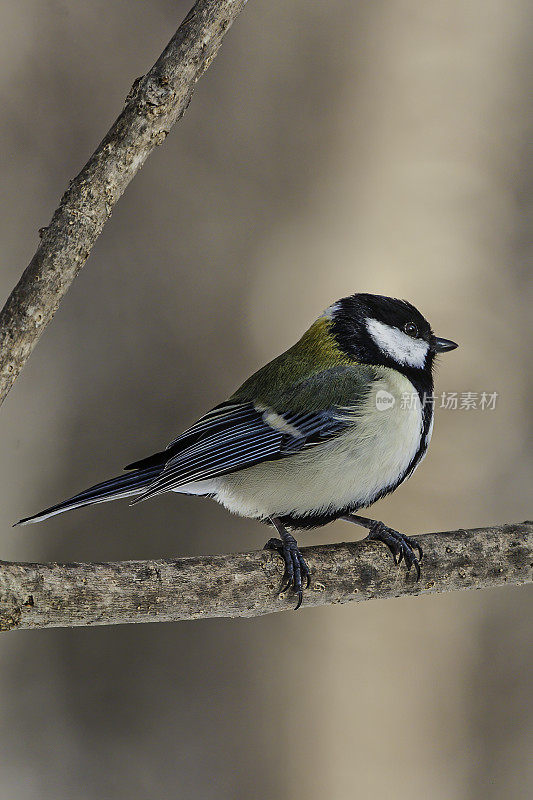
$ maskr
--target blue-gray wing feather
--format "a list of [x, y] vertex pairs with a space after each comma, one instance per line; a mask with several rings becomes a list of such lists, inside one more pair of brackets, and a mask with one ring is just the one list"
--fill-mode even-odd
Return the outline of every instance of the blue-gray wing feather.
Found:
[[276, 426], [268, 422], [269, 410], [257, 409], [253, 403], [228, 402], [213, 409], [171, 443], [167, 449], [168, 459], [161, 474], [135, 502], [143, 500], [149, 497], [193, 482], [204, 481], [269, 460], [285, 457], [340, 433], [347, 425], [345, 419], [340, 420], [337, 409], [330, 409], [308, 413], [275, 413]]

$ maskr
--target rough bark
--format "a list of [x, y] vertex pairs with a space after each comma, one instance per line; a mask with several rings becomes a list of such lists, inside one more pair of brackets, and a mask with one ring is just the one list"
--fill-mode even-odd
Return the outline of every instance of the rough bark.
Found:
[[70, 285], [82, 267], [114, 206], [136, 173], [153, 149], [164, 141], [172, 125], [181, 118], [190, 100], [196, 83], [216, 55], [224, 35], [248, 0], [198, 0], [150, 71], [135, 81], [126, 101], [124, 109], [95, 152], [64, 194], [50, 224], [40, 231], [41, 243], [0, 315], [0, 404], [6, 396]]
[[[210, 617], [250, 617], [294, 608], [295, 598], [293, 594], [277, 595], [283, 565], [278, 555], [267, 550], [241, 553], [166, 560], [99, 563], [41, 564], [0, 562], [0, 630], [99, 625], [123, 623], [189, 620]], [[425, 553], [421, 580], [416, 582], [413, 574], [407, 575], [403, 566], [393, 566], [390, 553], [381, 543], [365, 541], [308, 547], [302, 550], [312, 571], [312, 586], [304, 595], [303, 606], [312, 606], [507, 585], [530, 583], [533, 577], [533, 521], [478, 529], [428, 534], [418, 537]]]

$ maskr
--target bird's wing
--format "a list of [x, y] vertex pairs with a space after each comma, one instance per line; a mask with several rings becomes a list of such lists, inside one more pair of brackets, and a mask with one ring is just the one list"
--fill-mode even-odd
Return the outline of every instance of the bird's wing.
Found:
[[[185, 446], [176, 451], [181, 439], [176, 440], [170, 449], [175, 452], [168, 460], [162, 473], [134, 502], [138, 502], [154, 495], [194, 482], [206, 480], [265, 461], [289, 455], [338, 433], [346, 426], [346, 422], [339, 420], [333, 410], [306, 414], [296, 413], [280, 414], [268, 408], [256, 407], [251, 402], [218, 407], [196, 423], [194, 434], [192, 428], [183, 434]], [[201, 436], [191, 444], [186, 444], [195, 433]]]
[[[313, 410], [298, 409], [298, 390], [293, 386], [292, 401], [287, 397], [288, 407], [282, 408], [279, 402], [274, 405], [240, 398], [238, 393], [229, 401], [213, 409], [171, 443], [167, 449], [168, 459], [162, 472], [154, 481], [134, 502], [138, 502], [152, 496], [191, 483], [210, 479], [251, 466], [260, 462], [290, 456], [305, 447], [314, 446], [328, 438], [340, 434], [349, 423], [345, 407], [352, 407], [355, 413], [362, 396], [360, 390], [355, 398], [353, 381], [351, 397], [347, 397], [347, 376], [335, 368], [310, 378], [315, 387], [313, 394]], [[307, 379], [305, 389], [306, 394], [311, 390]], [[332, 406], [331, 398], [337, 400]]]

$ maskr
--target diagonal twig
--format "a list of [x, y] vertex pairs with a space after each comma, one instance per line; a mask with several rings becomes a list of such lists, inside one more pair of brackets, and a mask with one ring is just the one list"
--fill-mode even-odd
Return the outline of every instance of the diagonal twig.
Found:
[[136, 80], [126, 100], [125, 107], [97, 149], [64, 194], [50, 224], [41, 230], [41, 243], [0, 314], [0, 404], [4, 400], [32, 351], [45, 327], [52, 318], [72, 282], [82, 267], [114, 206], [152, 150], [163, 142], [171, 127], [185, 112], [197, 82], [216, 55], [225, 33], [248, 0], [198, 0], [150, 71], [144, 76]]

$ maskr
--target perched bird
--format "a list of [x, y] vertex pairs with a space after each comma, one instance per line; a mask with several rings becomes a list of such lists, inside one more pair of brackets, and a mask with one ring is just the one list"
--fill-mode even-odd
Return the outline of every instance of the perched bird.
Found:
[[291, 588], [298, 596], [298, 608], [310, 579], [309, 569], [290, 530], [315, 528], [340, 518], [366, 527], [371, 538], [387, 544], [397, 564], [403, 559], [409, 571], [413, 566], [419, 578], [422, 552], [416, 541], [378, 522], [354, 514], [393, 491], [414, 472], [427, 451], [433, 427], [433, 365], [436, 354], [457, 348], [455, 342], [435, 336], [428, 322], [411, 303], [372, 294], [355, 294], [330, 305], [295, 345], [254, 374], [226, 401], [218, 405], [170, 443], [166, 449], [127, 466], [128, 473], [92, 487], [17, 524], [34, 523], [67, 510], [135, 495], [135, 503], [168, 491], [212, 497], [234, 513], [272, 524], [281, 538], [271, 539], [265, 547], [279, 551], [286, 566], [281, 590]]

